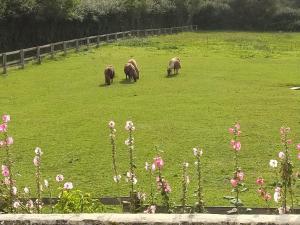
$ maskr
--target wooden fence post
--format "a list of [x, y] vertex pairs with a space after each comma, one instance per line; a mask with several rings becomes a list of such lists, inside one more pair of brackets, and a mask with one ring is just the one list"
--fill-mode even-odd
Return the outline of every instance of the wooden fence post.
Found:
[[67, 52], [66, 43], [67, 42], [63, 41], [63, 47], [64, 55], [67, 55]]
[[79, 40], [77, 38], [75, 42], [76, 48], [76, 52], [80, 51], [79, 50]]
[[41, 61], [40, 49], [40, 46], [38, 46], [37, 49], [37, 63], [40, 64], [41, 64], [42, 59]]
[[97, 43], [96, 46], [98, 48], [100, 44], [100, 38], [98, 34], [96, 42]]
[[20, 51], [20, 68], [23, 69], [24, 69], [25, 64], [24, 59], [24, 51], [22, 48]]
[[55, 44], [51, 43], [50, 48], [51, 54], [50, 52], [51, 56], [51, 59], [55, 58], [54, 57], [54, 45]]
[[6, 74], [7, 72], [7, 57], [6, 53], [4, 53], [2, 54], [3, 60], [3, 64], [2, 62], [3, 66], [3, 74]]
[[87, 49], [89, 49], [90, 42], [90, 38], [88, 37], [87, 36], [86, 41]]

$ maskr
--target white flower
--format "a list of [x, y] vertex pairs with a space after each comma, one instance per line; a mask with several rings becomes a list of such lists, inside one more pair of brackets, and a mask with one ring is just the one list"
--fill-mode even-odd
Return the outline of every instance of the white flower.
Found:
[[279, 152], [278, 156], [280, 159], [284, 159], [285, 157], [285, 156], [284, 152]]
[[275, 189], [274, 196], [273, 195], [274, 199], [274, 200], [277, 204], [278, 203], [281, 197], [280, 191], [281, 193], [281, 188], [277, 187]]
[[28, 194], [29, 192], [29, 188], [28, 187], [24, 187], [24, 193]]
[[187, 176], [186, 179], [186, 183], [189, 184], [190, 182], [189, 176]]
[[59, 173], [56, 177], [56, 181], [59, 182], [63, 181], [64, 180], [64, 176], [60, 174]]
[[197, 148], [193, 148], [193, 152], [194, 156], [197, 156], [198, 150]]
[[151, 167], [152, 171], [155, 171], [156, 167], [154, 163], [153, 163]]
[[189, 163], [184, 163], [184, 167], [186, 167], [186, 169], [189, 165]]
[[193, 147], [193, 152], [194, 156], [198, 157], [197, 156], [197, 155], [202, 156], [203, 152], [203, 150], [202, 149], [194, 148]]
[[125, 145], [129, 146], [130, 144], [130, 143], [129, 139], [126, 139], [125, 141]]
[[34, 206], [33, 201], [32, 200], [28, 200], [26, 204], [26, 207], [29, 208], [33, 208]]
[[17, 194], [17, 189], [14, 185], [12, 188], [12, 194], [15, 195]]
[[41, 149], [42, 148], [36, 147], [35, 150], [35, 154], [38, 155], [42, 155], [43, 153]]
[[109, 127], [112, 128], [116, 127], [115, 126], [115, 122], [114, 121], [110, 121], [109, 123]]
[[269, 164], [272, 168], [276, 168], [278, 164], [278, 161], [276, 160], [270, 160]]
[[66, 182], [64, 185], [64, 189], [69, 190], [73, 189], [73, 184], [70, 182]]
[[45, 179], [44, 181], [44, 185], [47, 189], [49, 187], [49, 183], [48, 180]]
[[135, 177], [133, 177], [132, 183], [135, 185], [137, 182], [137, 178]]
[[125, 127], [125, 128], [127, 131], [131, 130], [135, 130], [135, 128], [132, 121], [127, 121]]
[[40, 164], [40, 157], [37, 155], [36, 155], [33, 160], [33, 164], [36, 166], [39, 166]]
[[121, 175], [117, 175], [113, 177], [113, 179], [117, 184], [121, 179]]
[[150, 167], [149, 163], [147, 162], [145, 162], [145, 170], [148, 171]]
[[16, 209], [20, 207], [20, 202], [19, 201], [15, 201], [13, 204], [13, 207], [16, 208]]

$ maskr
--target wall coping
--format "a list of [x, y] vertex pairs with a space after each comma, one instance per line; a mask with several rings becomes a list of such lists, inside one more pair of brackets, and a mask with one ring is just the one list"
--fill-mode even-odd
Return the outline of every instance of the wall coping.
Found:
[[272, 225], [300, 225], [300, 215], [231, 215], [209, 214], [2, 214], [0, 217], [0, 225], [29, 224], [40, 225], [38, 224], [49, 225], [59, 224], [82, 225], [119, 224], [125, 225], [136, 224], [153, 224], [157, 225], [168, 224], [176, 225], [174, 224], [215, 225], [219, 224], [224, 225], [253, 225], [257, 224], [261, 225], [265, 224]]

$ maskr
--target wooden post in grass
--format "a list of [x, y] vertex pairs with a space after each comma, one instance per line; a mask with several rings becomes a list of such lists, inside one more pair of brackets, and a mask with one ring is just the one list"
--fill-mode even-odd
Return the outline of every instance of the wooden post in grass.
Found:
[[67, 52], [66, 43], [67, 42], [63, 41], [63, 47], [64, 55], [67, 55]]
[[100, 38], [98, 34], [96, 42], [96, 47], [98, 48], [100, 44]]
[[80, 51], [79, 50], [79, 40], [77, 38], [75, 42], [76, 48], [76, 52]]
[[41, 61], [40, 49], [40, 46], [38, 46], [37, 49], [37, 63], [40, 64], [41, 64], [42, 59]]
[[52, 42], [50, 45], [50, 49], [51, 59], [55, 58], [54, 57], [54, 45]]
[[3, 74], [6, 74], [7, 72], [7, 57], [6, 53], [4, 53], [2, 54], [3, 60], [3, 64], [2, 62], [3, 66]]
[[87, 36], [86, 41], [87, 49], [89, 49], [90, 42], [90, 38], [88, 37]]
[[25, 62], [24, 61], [24, 51], [22, 48], [20, 51], [20, 68], [23, 69], [24, 69]]

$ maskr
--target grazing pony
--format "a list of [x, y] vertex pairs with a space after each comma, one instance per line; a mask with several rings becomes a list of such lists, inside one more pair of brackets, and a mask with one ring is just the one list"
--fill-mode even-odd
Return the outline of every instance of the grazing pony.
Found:
[[167, 72], [168, 76], [171, 75], [173, 69], [174, 71], [173, 75], [174, 74], [178, 74], [179, 69], [181, 69], [180, 59], [177, 57], [172, 58], [169, 62], [169, 65], [167, 69]]
[[113, 83], [113, 78], [115, 77], [115, 73], [114, 69], [112, 65], [110, 65], [106, 67], [104, 71], [105, 81], [106, 84], [109, 85], [112, 83]]
[[128, 78], [129, 80], [133, 80], [132, 79], [136, 82], [137, 78], [138, 80], [138, 75], [135, 68], [131, 63], [126, 63], [128, 64], [125, 64], [124, 68], [124, 72], [126, 76], [126, 80]]
[[128, 60], [128, 63], [131, 63], [134, 67], [136, 71], [137, 75], [137, 79], [139, 79], [139, 71], [138, 66], [135, 59], [132, 59]]

